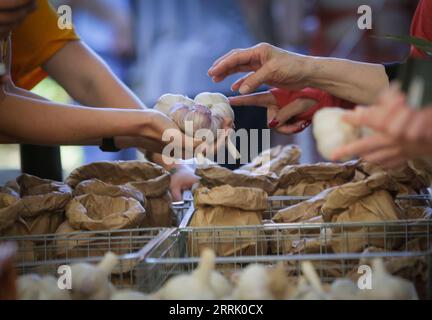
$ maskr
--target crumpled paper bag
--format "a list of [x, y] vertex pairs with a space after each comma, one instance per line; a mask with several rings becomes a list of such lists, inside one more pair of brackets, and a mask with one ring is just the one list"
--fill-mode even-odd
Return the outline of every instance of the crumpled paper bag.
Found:
[[301, 156], [302, 152], [299, 146], [295, 145], [290, 145], [282, 146], [280, 145], [273, 148], [267, 150], [263, 152], [251, 161], [251, 163], [244, 165], [239, 169], [252, 172], [259, 174], [265, 174], [271, 172], [277, 175], [281, 173], [282, 169], [288, 165], [298, 164]]
[[[39, 178], [25, 174], [16, 179], [16, 182], [11, 182], [7, 185], [14, 187], [8, 188], [17, 194], [12, 197], [15, 197], [17, 201], [8, 209], [19, 208], [15, 222], [6, 230], [3, 233], [8, 236], [20, 236], [46, 234], [52, 234], [65, 219], [64, 210], [71, 198], [72, 191], [68, 186], [60, 182]], [[18, 194], [19, 198], [16, 198]]]
[[138, 201], [143, 204], [145, 204], [145, 198], [142, 193], [142, 192], [133, 187], [131, 187], [124, 185], [114, 185], [106, 183], [97, 179], [91, 179], [80, 182], [76, 187], [73, 192], [74, 196], [79, 196], [87, 194], [92, 194], [104, 196], [121, 197], [132, 198]]
[[[115, 232], [110, 239], [111, 235], [107, 233], [99, 234], [101, 233], [83, 232], [73, 228], [66, 220], [58, 229], [56, 234], [54, 247], [55, 251], [49, 253], [53, 259], [75, 259], [93, 257], [101, 257], [105, 255], [108, 250], [118, 255], [123, 255], [133, 253], [135, 252], [133, 241], [130, 232]], [[122, 269], [116, 268], [113, 272], [114, 274], [127, 273], [133, 269], [137, 262], [134, 260], [126, 260], [121, 263]]]
[[[262, 190], [251, 188], [236, 188], [226, 185], [210, 189], [203, 187], [195, 190], [195, 202], [196, 210], [189, 225], [197, 229], [192, 231], [188, 240], [190, 253], [194, 256], [199, 256], [203, 249], [209, 247], [215, 250], [217, 256], [226, 256], [259, 255], [266, 254], [267, 250], [267, 243], [264, 232], [257, 229], [242, 229], [237, 227], [260, 225], [262, 222], [262, 212], [265, 210], [267, 201], [267, 194]], [[212, 227], [232, 226], [232, 229], [213, 231]], [[211, 228], [208, 230], [200, 230], [199, 228]]]
[[[78, 193], [88, 192], [100, 195], [113, 196], [121, 195], [124, 196], [130, 196], [136, 200], [145, 202], [145, 208], [147, 212], [147, 217], [143, 222], [143, 227], [171, 227], [175, 218], [171, 206], [172, 199], [169, 192], [170, 182], [170, 176], [168, 172], [158, 165], [145, 161], [117, 161], [113, 162], [97, 162], [75, 169], [66, 180], [69, 185], [78, 189]], [[160, 207], [164, 211], [155, 211]], [[162, 205], [163, 200], [168, 202]], [[142, 196], [137, 195], [137, 190]], [[92, 182], [84, 182], [89, 180]]]
[[[384, 173], [378, 173], [361, 181], [348, 183], [344, 185], [326, 190], [309, 200], [282, 210], [277, 213], [273, 220], [277, 222], [303, 222], [318, 216], [322, 216], [324, 222], [342, 223], [357, 222], [378, 222], [405, 219], [404, 212], [394, 203], [394, 195], [397, 189], [391, 177]], [[383, 236], [372, 237], [373, 232], [384, 233], [383, 227], [346, 226], [342, 228], [337, 225], [326, 231], [326, 238], [330, 239], [331, 249], [335, 252], [361, 252], [366, 246], [371, 245], [379, 247], [387, 246], [386, 250], [398, 245], [396, 239], [389, 239], [386, 243]], [[322, 241], [322, 234], [317, 240]]]
[[91, 194], [76, 197], [70, 201], [66, 208], [66, 216], [71, 227], [77, 230], [86, 230], [93, 231], [112, 230], [136, 228], [140, 226], [145, 216], [145, 210], [137, 200], [131, 198], [100, 196]]
[[287, 166], [281, 172], [278, 185], [278, 189], [274, 195], [306, 196], [314, 196], [323, 191], [331, 187], [342, 185], [352, 180], [355, 174], [356, 162], [353, 161], [342, 164], [328, 163], [323, 163], [300, 165]]
[[277, 186], [277, 177], [274, 173], [264, 174], [264, 175], [242, 170], [237, 170], [233, 171], [219, 166], [211, 166], [209, 167], [196, 169], [196, 174], [201, 178], [200, 185], [207, 187], [213, 187], [225, 185], [229, 185], [233, 187], [239, 187], [256, 188], [264, 190], [268, 194], [272, 194], [275, 190]]

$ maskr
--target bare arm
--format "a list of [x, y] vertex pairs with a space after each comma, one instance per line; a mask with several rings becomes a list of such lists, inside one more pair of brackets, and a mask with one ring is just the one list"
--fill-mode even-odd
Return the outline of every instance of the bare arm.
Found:
[[349, 60], [333, 58], [310, 58], [310, 72], [308, 78], [311, 87], [319, 88], [343, 99], [360, 104], [368, 104], [373, 103], [381, 91], [389, 87], [389, 81], [383, 65], [358, 62]]
[[146, 106], [137, 98], [135, 94], [116, 77], [109, 68], [90, 48], [80, 41], [74, 41], [69, 43], [43, 65], [43, 69], [54, 79], [77, 101], [82, 104], [88, 106], [105, 108], [105, 107], [129, 109], [142, 109]]
[[302, 89], [306, 87], [312, 87], [322, 89], [337, 97], [359, 104], [370, 104], [376, 99], [379, 92], [389, 86], [389, 81], [383, 66], [378, 64], [370, 64], [335, 58], [326, 58], [306, 56], [294, 53], [264, 43], [248, 49], [237, 49], [218, 59], [209, 70], [209, 74], [215, 82], [220, 82], [230, 75], [240, 72], [251, 72], [232, 85], [232, 89], [243, 94], [250, 94], [263, 84], [286, 89]]
[[[128, 88], [114, 75], [106, 64], [89, 48], [81, 42], [77, 41], [68, 44], [44, 65], [44, 69], [76, 100], [85, 105], [104, 108], [108, 107], [128, 109], [145, 109], [146, 107], [136, 96], [132, 91]], [[172, 166], [165, 165], [162, 160], [162, 156], [155, 154], [150, 160], [160, 164], [169, 170]], [[124, 136], [121, 140], [116, 138], [116, 145], [125, 140]], [[78, 68], [75, 61], [80, 61]]]
[[100, 138], [106, 136], [140, 136], [151, 117], [146, 111], [108, 109], [102, 110], [84, 107], [57, 104], [3, 92], [0, 104], [0, 132], [4, 135], [35, 144], [74, 144], [82, 141]]

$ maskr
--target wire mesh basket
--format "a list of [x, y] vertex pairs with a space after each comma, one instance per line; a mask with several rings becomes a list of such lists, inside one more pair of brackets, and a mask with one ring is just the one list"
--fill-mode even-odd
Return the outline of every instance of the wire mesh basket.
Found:
[[58, 260], [81, 259], [95, 257], [101, 257], [107, 252], [111, 251], [119, 255], [123, 255], [137, 253], [156, 238], [167, 229], [161, 228], [145, 228], [141, 229], [116, 230], [104, 231], [84, 231], [61, 234], [53, 234], [30, 236], [8, 237], [0, 238], [0, 242], [14, 242], [18, 245], [17, 264], [31, 263]]
[[[278, 211], [301, 202], [306, 201], [312, 198], [311, 196], [272, 196], [268, 198], [268, 209], [264, 212], [263, 219], [271, 220]], [[432, 207], [432, 195], [428, 194], [419, 194], [417, 195], [398, 195], [395, 200], [396, 204], [404, 208], [412, 208], [417, 207], [428, 208]]]
[[[132, 288], [136, 287], [136, 274], [135, 269], [139, 262], [143, 260], [150, 250], [162, 240], [159, 239], [165, 239], [165, 234], [171, 234], [173, 229], [153, 228], [151, 229], [136, 229], [115, 231], [93, 232], [81, 232], [73, 234], [55, 235], [50, 235], [44, 236], [44, 242], [40, 244], [40, 255], [35, 256], [33, 260], [22, 260], [17, 261], [17, 271], [19, 275], [30, 274], [49, 275], [58, 276], [59, 267], [65, 265], [70, 265], [76, 263], [87, 263], [96, 264], [101, 261], [105, 253], [110, 251], [118, 254], [119, 263], [113, 271], [110, 277], [113, 284], [118, 288]], [[71, 249], [62, 245], [58, 245], [58, 241], [66, 241], [67, 246], [71, 246], [74, 241], [78, 246]], [[49, 254], [66, 249], [66, 254], [61, 256]], [[39, 240], [42, 238], [34, 237], [28, 237], [28, 239], [35, 240]], [[79, 236], [79, 239], [75, 239], [71, 240], [70, 236]], [[28, 241], [20, 238], [18, 241]], [[21, 250], [19, 255], [24, 254]]]
[[183, 220], [189, 209], [192, 205], [193, 201], [193, 197], [191, 192], [189, 191], [185, 191], [183, 195], [183, 201], [175, 202], [172, 203], [172, 208], [176, 217], [177, 221], [177, 225], [180, 225]]
[[235, 227], [197, 228], [185, 228], [171, 231], [160, 243], [150, 250], [146, 258], [136, 266], [136, 289], [146, 292], [155, 292], [171, 277], [178, 274], [192, 271], [196, 266], [201, 251], [205, 248], [212, 248], [217, 254], [217, 269], [229, 277], [251, 263], [259, 263], [271, 266], [282, 261], [288, 275], [294, 277], [299, 275], [300, 261], [311, 260], [323, 282], [329, 283], [338, 278], [345, 277], [355, 278], [357, 267], [368, 259], [384, 257], [390, 271], [414, 282], [422, 297], [426, 297], [429, 288], [427, 284], [430, 279], [430, 265], [432, 245], [431, 241], [432, 221], [395, 221], [383, 223], [306, 224], [288, 224]]

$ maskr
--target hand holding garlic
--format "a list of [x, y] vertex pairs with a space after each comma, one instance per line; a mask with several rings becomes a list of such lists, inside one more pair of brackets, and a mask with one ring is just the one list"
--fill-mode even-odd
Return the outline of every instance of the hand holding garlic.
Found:
[[[194, 100], [182, 95], [167, 94], [160, 97], [154, 108], [156, 110], [168, 115], [188, 137], [194, 137], [197, 131], [204, 129], [211, 133], [214, 140], [218, 138], [218, 130], [233, 127], [235, 117], [234, 112], [227, 97], [219, 93], [210, 93], [206, 92], [196, 96]], [[228, 139], [228, 150], [235, 158], [239, 158], [239, 153]]]
[[[233, 123], [235, 116], [228, 99], [224, 95], [217, 93], [201, 93], [193, 100], [185, 96], [179, 95], [166, 94], [159, 99], [154, 108], [159, 111], [169, 116], [180, 128], [184, 132], [188, 135], [193, 135], [197, 130], [204, 129], [209, 129], [216, 137], [217, 133], [217, 129], [224, 129], [224, 123], [226, 122]], [[186, 122], [189, 121], [193, 123], [192, 132], [187, 132], [186, 127]]]
[[[353, 142], [369, 134], [366, 128], [362, 128], [356, 127], [344, 121], [343, 116], [349, 111], [339, 108], [332, 108], [330, 107], [319, 110], [314, 116], [313, 121], [313, 133], [317, 143], [318, 150], [323, 157], [329, 160], [332, 160], [334, 151], [345, 145]], [[342, 159], [342, 161], [351, 160], [348, 158]]]

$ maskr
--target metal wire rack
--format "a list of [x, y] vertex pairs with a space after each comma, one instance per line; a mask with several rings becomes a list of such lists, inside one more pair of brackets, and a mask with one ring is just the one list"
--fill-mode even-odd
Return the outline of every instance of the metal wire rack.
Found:
[[[264, 213], [263, 218], [266, 219], [271, 220], [276, 213], [280, 210], [293, 205], [297, 204], [301, 202], [306, 201], [312, 198], [311, 196], [272, 196], [268, 198], [268, 209]], [[419, 194], [417, 195], [398, 195], [395, 200], [396, 203], [405, 208], [410, 207], [432, 207], [432, 194]]]
[[[78, 262], [97, 263], [106, 251], [113, 251], [120, 255], [120, 263], [111, 276], [113, 283], [120, 288], [131, 288], [144, 292], [153, 292], [160, 288], [169, 278], [180, 273], [189, 272], [195, 268], [202, 249], [208, 247], [214, 249], [217, 254], [217, 269], [229, 277], [251, 263], [261, 263], [270, 266], [282, 262], [288, 275], [295, 278], [299, 275], [301, 261], [312, 260], [323, 282], [329, 282], [340, 277], [356, 277], [356, 266], [370, 258], [378, 257], [385, 258], [392, 272], [415, 282], [419, 293], [424, 298], [431, 289], [432, 220], [424, 220], [350, 223], [267, 224], [255, 226], [200, 228], [189, 228], [187, 225], [195, 210], [191, 199], [180, 205], [182, 221], [179, 228], [167, 229], [140, 229], [94, 232], [80, 232], [75, 234], [35, 236], [1, 239], [0, 241], [13, 240], [23, 243], [18, 262], [18, 272], [22, 274], [35, 273], [56, 275], [58, 266]], [[310, 197], [271, 197], [269, 203], [269, 212], [275, 212], [277, 205], [286, 206], [286, 201], [304, 201]], [[430, 196], [411, 196], [397, 199], [400, 201], [410, 201], [420, 206], [430, 206]]]
[[193, 197], [191, 192], [189, 191], [185, 191], [183, 195], [183, 201], [175, 202], [172, 203], [172, 207], [175, 215], [177, 219], [177, 225], [180, 225], [193, 202]]
[[421, 221], [394, 221], [382, 223], [306, 224], [288, 224], [234, 227], [196, 228], [181, 228], [164, 235], [164, 239], [149, 252], [145, 259], [136, 266], [136, 288], [145, 292], [153, 292], [160, 288], [171, 276], [192, 271], [196, 266], [202, 248], [212, 248], [217, 254], [217, 269], [229, 277], [251, 263], [261, 263], [269, 266], [282, 262], [288, 275], [294, 277], [299, 275], [301, 261], [312, 260], [323, 282], [328, 283], [340, 277], [357, 277], [356, 268], [370, 258], [385, 258], [389, 270], [414, 282], [422, 296], [426, 298], [427, 292], [431, 286], [427, 284], [431, 277], [432, 229], [432, 221], [425, 220]]
[[15, 242], [18, 246], [17, 264], [34, 263], [55, 260], [60, 260], [79, 259], [103, 256], [106, 252], [110, 251], [120, 255], [136, 253], [140, 251], [167, 229], [161, 228], [144, 228], [142, 229], [114, 230], [106, 231], [85, 231], [61, 234], [52, 234], [32, 236], [6, 237], [0, 238], [0, 242]]
[[[17, 263], [22, 263], [62, 259], [85, 258], [103, 256], [106, 252], [111, 251], [121, 255], [135, 253], [139, 251], [149, 242], [159, 235], [165, 228], [136, 228], [129, 229], [98, 231], [79, 231], [71, 233], [22, 236], [18, 236], [0, 237], [0, 242], [16, 242], [18, 246], [18, 259]], [[186, 193], [183, 201], [173, 203], [172, 207], [177, 219], [177, 224], [180, 224], [192, 203], [192, 197], [190, 193]]]

